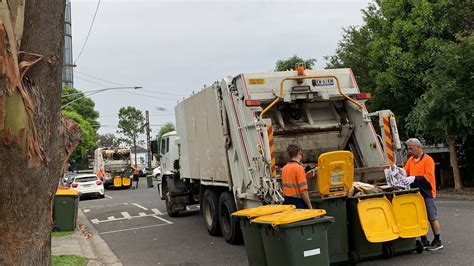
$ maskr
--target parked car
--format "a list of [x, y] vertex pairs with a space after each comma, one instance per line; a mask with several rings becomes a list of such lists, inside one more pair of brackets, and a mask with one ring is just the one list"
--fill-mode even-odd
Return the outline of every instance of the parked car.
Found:
[[70, 186], [74, 179], [77, 175], [75, 172], [67, 172], [63, 175], [62, 184], [64, 186]]
[[161, 166], [157, 166], [159, 167], [154, 168], [152, 172], [152, 175], [156, 178], [158, 179], [161, 175]]
[[141, 177], [145, 177], [152, 174], [152, 172], [145, 167], [141, 167], [139, 170], [139, 176]]
[[105, 194], [104, 185], [102, 181], [94, 174], [80, 174], [76, 176], [71, 184], [71, 188], [73, 188], [81, 192], [81, 197], [84, 196], [95, 196], [100, 198], [104, 198]]

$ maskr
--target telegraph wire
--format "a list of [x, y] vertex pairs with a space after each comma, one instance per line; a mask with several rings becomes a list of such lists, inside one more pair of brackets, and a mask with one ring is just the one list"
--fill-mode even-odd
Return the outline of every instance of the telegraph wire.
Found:
[[98, 12], [101, 1], [102, 0], [98, 0], [98, 1], [93, 18], [88, 32], [86, 36], [86, 38], [78, 56], [74, 62], [74, 64], [75, 66], [78, 60], [81, 56], [83, 52], [88, 41], [90, 35], [92, 31], [93, 26], [95, 22], [96, 17]]

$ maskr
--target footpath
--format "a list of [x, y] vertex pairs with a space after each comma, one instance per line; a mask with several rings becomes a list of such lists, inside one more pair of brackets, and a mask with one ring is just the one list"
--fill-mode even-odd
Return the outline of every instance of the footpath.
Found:
[[52, 237], [52, 241], [51, 245], [52, 249], [52, 255], [75, 255], [87, 258], [87, 266], [117, 265], [123, 265], [106, 243], [100, 236], [87, 219], [84, 213], [79, 208], [78, 213], [78, 228], [71, 236], [56, 237]]

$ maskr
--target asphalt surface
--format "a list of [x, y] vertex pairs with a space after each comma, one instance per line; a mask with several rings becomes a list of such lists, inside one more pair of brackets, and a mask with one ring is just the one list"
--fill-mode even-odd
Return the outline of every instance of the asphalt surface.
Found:
[[[208, 234], [201, 215], [199, 215], [198, 206], [192, 206], [190, 211], [180, 217], [172, 218], [167, 215], [164, 202], [159, 199], [156, 188], [156, 181], [154, 188], [147, 188], [142, 179], [138, 190], [106, 190], [106, 198], [100, 199], [81, 200], [80, 206], [97, 231], [123, 263], [125, 265], [247, 265], [246, 251], [243, 245], [237, 246], [228, 244], [220, 237], [213, 237]], [[362, 265], [473, 265], [472, 259], [474, 248], [474, 203], [467, 201], [438, 201], [438, 212], [442, 230], [441, 238], [445, 249], [434, 252], [425, 251], [421, 254], [412, 254], [396, 256], [388, 260], [376, 260], [359, 263]]]
[[146, 183], [141, 178], [138, 190], [107, 190], [105, 199], [88, 199], [80, 201], [80, 207], [85, 213], [88, 219], [124, 265], [247, 265], [246, 251], [243, 245], [237, 246], [227, 244], [222, 237], [213, 237], [208, 234], [202, 217], [199, 213], [198, 206], [191, 206], [191, 210], [180, 217], [172, 218], [167, 215], [165, 204], [158, 196], [156, 186], [152, 188], [146, 188]]

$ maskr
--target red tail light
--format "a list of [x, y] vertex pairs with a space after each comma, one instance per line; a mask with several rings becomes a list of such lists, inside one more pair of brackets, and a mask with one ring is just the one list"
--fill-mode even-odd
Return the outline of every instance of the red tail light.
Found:
[[359, 93], [355, 95], [356, 99], [359, 100], [366, 100], [371, 98], [371, 94], [369, 93]]
[[102, 185], [102, 181], [96, 181], [97, 186], [98, 185]]
[[245, 100], [245, 102], [246, 106], [251, 107], [260, 106], [261, 103], [260, 100]]
[[79, 186], [78, 185], [77, 183], [73, 183], [72, 182], [71, 187], [75, 188]]

